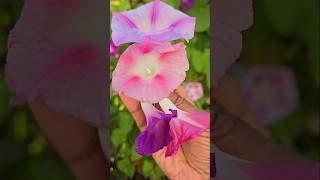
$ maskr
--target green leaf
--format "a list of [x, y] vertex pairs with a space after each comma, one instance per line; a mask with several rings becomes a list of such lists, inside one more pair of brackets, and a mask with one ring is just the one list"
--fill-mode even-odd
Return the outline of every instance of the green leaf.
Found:
[[134, 144], [131, 149], [131, 154], [130, 152], [131, 157], [130, 155], [132, 161], [134, 161], [142, 158], [142, 156], [137, 153], [135, 149], [136, 146]]
[[110, 0], [110, 8], [111, 12], [115, 12], [126, 11], [130, 9], [131, 7], [129, 0]]
[[161, 169], [157, 166], [155, 166], [153, 171], [153, 175], [152, 179], [157, 180], [157, 179], [161, 179], [162, 176], [163, 178], [164, 174]]
[[164, 2], [177, 9], [178, 8], [179, 8], [181, 0], [162, 0], [162, 2]]
[[197, 0], [199, 1], [195, 1], [195, 3], [193, 5], [194, 8], [196, 8], [204, 6], [210, 6], [209, 1], [211, 0]]
[[12, 121], [13, 119], [13, 128], [14, 134], [17, 140], [25, 140], [27, 136], [28, 132], [27, 123], [27, 114], [23, 111], [17, 111], [14, 115]]
[[[296, 19], [298, 14], [301, 10], [301, 7], [304, 2], [303, 2], [299, 0], [280, 0], [282, 1], [274, 0], [261, 0], [260, 2], [262, 3], [264, 8], [265, 8], [266, 15], [269, 20], [269, 21], [275, 29], [281, 33], [290, 34], [295, 29], [294, 26], [296, 25], [297, 19]], [[288, 8], [289, 3], [290, 4], [290, 8]]]
[[130, 146], [126, 143], [122, 143], [120, 147], [119, 152], [122, 158], [123, 157], [128, 157], [130, 155], [131, 151]]
[[125, 136], [132, 130], [133, 126], [134, 125], [133, 120], [131, 116], [128, 112], [124, 111], [123, 111], [119, 113], [118, 116], [119, 119], [118, 120], [119, 124], [118, 124], [121, 131]]
[[[207, 49], [203, 52], [202, 52], [198, 50], [194, 49], [191, 53], [191, 63], [195, 70], [199, 73], [205, 73], [203, 72], [207, 69], [204, 68], [210, 69], [210, 49]], [[209, 78], [210, 76], [210, 71], [209, 73]]]
[[197, 17], [196, 18], [196, 24], [195, 31], [198, 32], [202, 32], [208, 30], [210, 27], [210, 6], [208, 3], [196, 1], [199, 3], [197, 3], [190, 9], [186, 12], [191, 16]]
[[143, 161], [142, 170], [143, 176], [146, 177], [146, 178], [151, 176], [153, 172], [154, 167], [154, 163], [150, 160], [146, 159]]
[[195, 70], [195, 71], [200, 72], [202, 72], [204, 65], [203, 61], [201, 60], [202, 58], [201, 59], [202, 55], [202, 52], [198, 50], [193, 50], [191, 53], [191, 63]]
[[133, 163], [132, 163], [127, 159], [123, 159], [118, 161], [117, 160], [116, 166], [117, 164], [117, 169], [118, 167], [119, 171], [130, 177], [134, 177], [133, 176], [135, 172], [135, 167]]
[[[0, 99], [1, 97], [0, 104], [0, 125], [5, 121], [5, 117], [9, 114], [10, 114], [13, 108], [9, 108], [9, 98], [10, 94], [7, 88], [7, 85], [5, 81], [4, 80], [4, 76], [1, 72], [0, 77]], [[0, 39], [1, 41], [1, 36]], [[1, 48], [0, 50], [1, 52]]]
[[[43, 179], [50, 180], [62, 180], [73, 179], [72, 175], [64, 163], [56, 159], [50, 158], [42, 158], [40, 159], [32, 159], [28, 161], [26, 161], [28, 162], [22, 166], [26, 167], [22, 170], [22, 172], [19, 171], [18, 179], [22, 179], [43, 180]], [[24, 175], [20, 176], [20, 173]]]
[[111, 134], [111, 140], [114, 145], [118, 146], [127, 139], [126, 138], [126, 137], [119, 128], [117, 128], [113, 130]]

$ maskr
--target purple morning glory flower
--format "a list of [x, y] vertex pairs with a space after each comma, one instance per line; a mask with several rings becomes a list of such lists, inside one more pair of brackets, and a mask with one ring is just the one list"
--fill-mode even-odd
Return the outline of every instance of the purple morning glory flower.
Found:
[[181, 0], [181, 8], [184, 10], [190, 9], [193, 5], [195, 1], [196, 0]]
[[147, 120], [147, 128], [137, 137], [136, 142], [136, 151], [140, 154], [145, 156], [149, 156], [166, 146], [167, 147], [165, 155], [170, 156], [175, 155], [178, 151], [181, 145], [182, 144], [196, 137], [201, 133], [209, 129], [210, 125], [210, 113], [206, 112], [202, 112], [190, 113], [179, 110], [169, 99], [165, 98], [159, 102], [160, 105], [164, 112], [157, 110], [152, 104], [146, 103], [141, 103], [142, 110], [143, 110]]
[[148, 122], [148, 126], [146, 130], [141, 133], [137, 138], [135, 144], [136, 142], [136, 151], [140, 154], [145, 156], [149, 156], [153, 154], [155, 152], [161, 149], [165, 146], [167, 145], [171, 138], [169, 136], [170, 125], [169, 124], [171, 119], [175, 117], [177, 117], [177, 111], [175, 110], [171, 110], [172, 114], [167, 114], [158, 112], [149, 118]]
[[184, 39], [188, 40], [192, 39], [194, 35], [195, 23], [195, 17], [191, 17], [158, 0], [154, 0], [154, 1], [141, 6], [136, 9], [124, 12], [114, 12], [112, 15], [111, 30], [112, 28], [112, 38], [116, 46], [126, 43], [133, 42], [143, 42], [146, 38], [154, 41], [163, 42], [167, 42], [173, 40], [180, 39]]

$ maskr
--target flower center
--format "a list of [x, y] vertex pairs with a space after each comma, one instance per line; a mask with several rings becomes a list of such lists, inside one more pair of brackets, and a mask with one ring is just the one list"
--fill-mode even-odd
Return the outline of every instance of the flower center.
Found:
[[196, 94], [196, 89], [193, 88], [189, 90], [189, 94]]
[[159, 54], [154, 52], [152, 52], [150, 53], [141, 55], [136, 57], [137, 60], [135, 65], [133, 65], [130, 71], [131, 71], [131, 73], [139, 76], [143, 78], [149, 79], [154, 77], [158, 72], [159, 67], [158, 62]]
[[150, 67], [146, 67], [148, 68], [145, 68], [145, 75], [148, 76], [153, 76], [155, 72], [154, 68]]

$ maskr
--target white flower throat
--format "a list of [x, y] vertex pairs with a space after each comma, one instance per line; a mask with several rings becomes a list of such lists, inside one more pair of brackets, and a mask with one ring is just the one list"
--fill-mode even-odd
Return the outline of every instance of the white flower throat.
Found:
[[137, 63], [133, 66], [132, 71], [133, 74], [136, 74], [144, 78], [151, 78], [155, 76], [158, 72], [159, 67], [158, 62], [159, 54], [155, 52], [151, 52], [151, 53], [141, 55], [141, 56], [136, 57], [137, 59], [136, 58]]
[[153, 76], [155, 73], [155, 71], [153, 67], [146, 67], [145, 70], [145, 75], [148, 76]]

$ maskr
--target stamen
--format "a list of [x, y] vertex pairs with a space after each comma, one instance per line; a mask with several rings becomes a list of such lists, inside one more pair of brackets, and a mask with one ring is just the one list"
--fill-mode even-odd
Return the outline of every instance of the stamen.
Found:
[[146, 76], [150, 76], [154, 75], [154, 70], [150, 68], [145, 68], [145, 74]]

